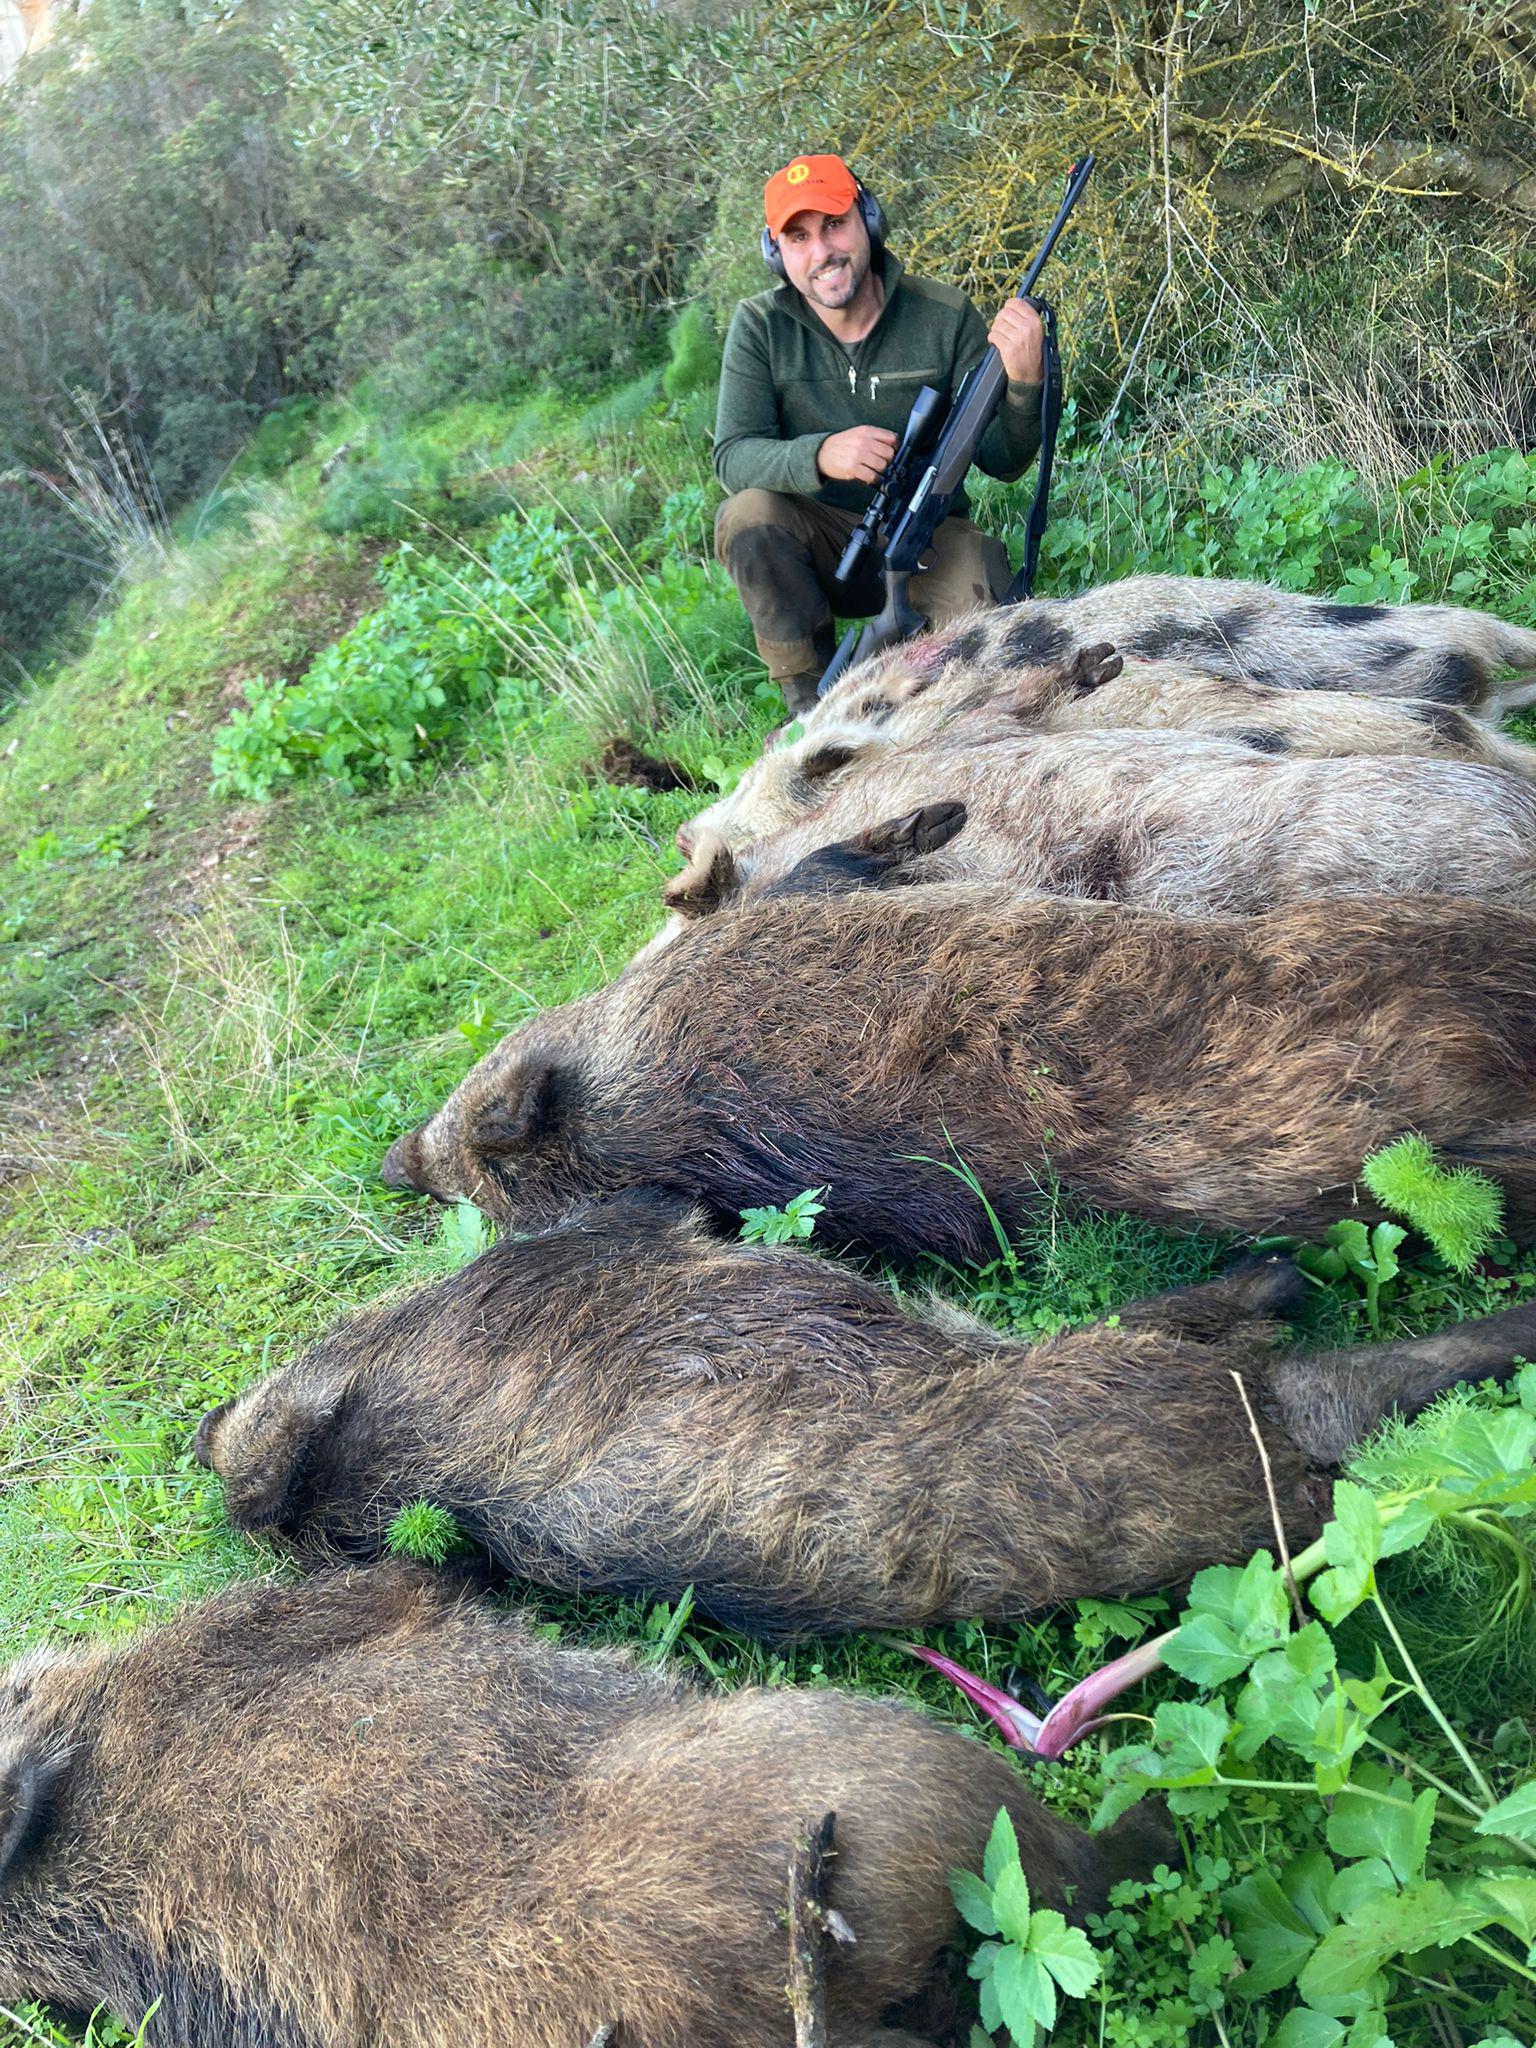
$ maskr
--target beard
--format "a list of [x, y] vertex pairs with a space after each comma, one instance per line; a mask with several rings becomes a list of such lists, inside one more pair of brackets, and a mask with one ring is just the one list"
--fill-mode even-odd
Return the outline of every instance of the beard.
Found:
[[870, 260], [868, 252], [851, 255], [834, 263], [823, 264], [819, 272], [806, 279], [806, 295], [819, 305], [831, 310], [841, 309], [856, 296], [869, 272]]

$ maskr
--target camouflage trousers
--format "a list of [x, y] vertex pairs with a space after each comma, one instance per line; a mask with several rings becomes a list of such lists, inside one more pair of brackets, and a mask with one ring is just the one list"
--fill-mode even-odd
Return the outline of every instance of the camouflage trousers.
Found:
[[[734, 580], [752, 625], [759, 654], [776, 684], [822, 671], [832, 651], [829, 641], [833, 610], [843, 617], [865, 617], [883, 608], [885, 587], [877, 572], [834, 590], [833, 578], [840, 556], [861, 515], [807, 497], [751, 488], [729, 497], [720, 507], [715, 522], [715, 554]], [[912, 605], [936, 626], [1003, 596], [1011, 576], [1002, 544], [963, 518], [952, 516], [939, 527], [925, 567], [914, 575], [908, 589]]]

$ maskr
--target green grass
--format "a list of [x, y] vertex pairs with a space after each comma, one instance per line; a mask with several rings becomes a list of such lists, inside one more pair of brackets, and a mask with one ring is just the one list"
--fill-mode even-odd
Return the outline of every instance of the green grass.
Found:
[[[377, 1291], [447, 1270], [479, 1240], [476, 1225], [388, 1197], [376, 1169], [389, 1140], [432, 1108], [502, 1031], [607, 979], [659, 923], [658, 884], [676, 866], [671, 834], [698, 799], [608, 787], [594, 772], [599, 739], [620, 727], [707, 772], [750, 758], [770, 717], [732, 607], [702, 567], [710, 505], [696, 425], [657, 401], [654, 377], [578, 411], [547, 398], [377, 426], [362, 399], [272, 429], [235, 515], [176, 553], [166, 574], [127, 593], [87, 646], [0, 721], [1, 1153], [36, 1166], [0, 1187], [0, 1399], [5, 1403], [7, 1480], [0, 1502], [0, 1639], [9, 1652], [45, 1636], [121, 1630], [268, 1561], [233, 1535], [189, 1448], [198, 1417]], [[556, 497], [594, 539], [587, 584], [520, 652], [539, 708], [517, 723], [471, 713], [407, 791], [348, 794], [310, 779], [267, 806], [216, 803], [207, 787], [212, 739], [251, 674], [294, 678], [376, 597], [369, 544], [324, 530], [319, 467], [345, 439], [431, 466], [470, 520], [488, 500], [458, 483], [495, 471], [519, 503]], [[934, 1283], [1011, 1331], [1046, 1332], [1211, 1270], [1220, 1239], [1176, 1240], [1128, 1217], [1069, 1217], [1054, 1208], [1012, 1254], [978, 1271], [892, 1275], [905, 1287]], [[942, 1680], [869, 1638], [768, 1649], [657, 1603], [535, 1594], [528, 1603], [552, 1635], [658, 1649], [710, 1681], [863, 1685], [968, 1718]], [[1194, 1876], [1133, 1923], [1103, 2040], [1117, 2048], [1219, 2038], [1191, 1983], [1184, 1936], [1213, 1937], [1216, 1887]], [[932, 1638], [994, 1678], [1017, 1666], [1055, 1695], [1129, 1638], [1166, 1624], [1167, 1596], [1086, 1604], [1023, 1627], [956, 1626]], [[1466, 1280], [1419, 1252], [1382, 1317], [1389, 1333], [1484, 1311], [1534, 1284], [1529, 1264], [1508, 1248]], [[1294, 1849], [1257, 1796], [1190, 1852], [1252, 1868]], [[1040, 1783], [1054, 1804], [1084, 1820], [1097, 1800], [1098, 1752], [1090, 1745]], [[1312, 1323], [1331, 1340], [1363, 1332], [1360, 1302], [1342, 1287], [1319, 1295]], [[0, 2048], [51, 2036], [36, 2016], [0, 2024]], [[1254, 2015], [1229, 2004], [1223, 2039], [1256, 2041]], [[1452, 1572], [1458, 1616], [1479, 1596]], [[468, 525], [462, 543], [479, 552], [488, 530]]]

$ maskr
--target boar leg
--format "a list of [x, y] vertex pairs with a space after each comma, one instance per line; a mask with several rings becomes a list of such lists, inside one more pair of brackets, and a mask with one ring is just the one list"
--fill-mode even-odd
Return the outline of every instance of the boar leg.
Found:
[[1063, 669], [1063, 693], [1069, 696], [1084, 696], [1102, 688], [1122, 672], [1124, 664], [1123, 659], [1112, 643], [1106, 642], [1077, 649]]
[[1450, 1387], [1467, 1380], [1508, 1380], [1518, 1357], [1536, 1360], [1536, 1302], [1488, 1318], [1461, 1324], [1429, 1337], [1267, 1361], [1266, 1375], [1292, 1438], [1308, 1456], [1328, 1465], [1340, 1463], [1391, 1410], [1410, 1418]]
[[1124, 1305], [1116, 1311], [1121, 1327], [1157, 1330], [1198, 1340], [1220, 1340], [1245, 1323], [1279, 1321], [1307, 1295], [1308, 1283], [1290, 1259], [1272, 1254], [1241, 1259], [1216, 1278]]
[[966, 821], [966, 805], [955, 801], [940, 801], [868, 829], [847, 840], [823, 847], [799, 862], [788, 874], [763, 892], [766, 897], [811, 894], [833, 895], [882, 886], [913, 861], [943, 847], [960, 832]]

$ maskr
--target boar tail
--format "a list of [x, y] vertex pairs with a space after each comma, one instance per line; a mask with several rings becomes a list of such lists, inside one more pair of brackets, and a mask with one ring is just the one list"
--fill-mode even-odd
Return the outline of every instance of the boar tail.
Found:
[[1265, 1366], [1270, 1384], [1292, 1438], [1307, 1456], [1323, 1464], [1340, 1464], [1390, 1411], [1413, 1417], [1441, 1393], [1464, 1380], [1509, 1379], [1519, 1358], [1536, 1359], [1536, 1305], [1535, 1301], [1482, 1320], [1455, 1325], [1435, 1335], [1412, 1340], [1274, 1359]]

